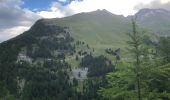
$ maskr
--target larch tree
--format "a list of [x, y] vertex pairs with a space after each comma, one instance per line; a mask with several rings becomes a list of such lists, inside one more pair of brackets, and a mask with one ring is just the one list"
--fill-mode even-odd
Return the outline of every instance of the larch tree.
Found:
[[137, 29], [136, 18], [132, 18], [132, 32], [130, 33], [128, 33], [129, 38], [130, 36], [130, 41], [129, 39], [128, 43], [131, 49], [129, 49], [129, 50], [133, 56], [134, 60], [134, 66], [136, 77], [136, 84], [137, 88], [138, 100], [142, 100], [141, 93], [141, 77], [140, 79], [141, 75], [141, 61], [140, 57], [142, 56], [142, 34], [140, 32], [139, 33]]

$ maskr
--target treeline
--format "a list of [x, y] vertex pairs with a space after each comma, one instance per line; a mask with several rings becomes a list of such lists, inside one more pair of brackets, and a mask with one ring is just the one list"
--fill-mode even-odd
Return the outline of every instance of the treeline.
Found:
[[88, 76], [91, 77], [98, 77], [103, 76], [108, 73], [113, 71], [115, 68], [111, 61], [102, 55], [98, 57], [94, 57], [91, 55], [86, 55], [82, 60], [80, 64], [81, 67], [87, 67], [88, 69]]

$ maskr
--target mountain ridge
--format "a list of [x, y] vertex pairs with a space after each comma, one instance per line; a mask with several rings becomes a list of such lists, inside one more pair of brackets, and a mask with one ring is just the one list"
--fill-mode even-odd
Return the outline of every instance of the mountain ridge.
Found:
[[[108, 45], [117, 45], [118, 43], [123, 44], [122, 41], [127, 41], [125, 33], [129, 32], [131, 30], [129, 24], [130, 26], [130, 19], [132, 16], [125, 17], [121, 15], [116, 15], [104, 9], [105, 10], [97, 10], [92, 12], [82, 13], [77, 14], [70, 16], [62, 18], [42, 19], [38, 20], [28, 31], [36, 27], [37, 24], [42, 25], [40, 24], [44, 25], [44, 29], [46, 26], [55, 27], [53, 26], [69, 27], [70, 34], [75, 38], [75, 39], [84, 41], [88, 43], [92, 43], [92, 45], [97, 46], [96, 44], [102, 44], [103, 46]], [[145, 8], [136, 13], [135, 16], [137, 16], [137, 23], [142, 27], [146, 29], [150, 28], [148, 29], [154, 32], [152, 33], [156, 33], [156, 35], [159, 35], [164, 34], [161, 36], [169, 35], [170, 31], [168, 27], [170, 26], [170, 19], [165, 19], [158, 13], [164, 13], [170, 16], [170, 11], [168, 11], [164, 9], [151, 9]], [[152, 21], [155, 19], [155, 15], [148, 18], [149, 17], [145, 16], [151, 13], [154, 14], [159, 15], [157, 19], [162, 18], [159, 20]], [[38, 32], [33, 33], [37, 35]], [[27, 31], [23, 33], [28, 33]], [[159, 26], [163, 26], [163, 28], [161, 27]], [[145, 20], [142, 19], [144, 18]]]

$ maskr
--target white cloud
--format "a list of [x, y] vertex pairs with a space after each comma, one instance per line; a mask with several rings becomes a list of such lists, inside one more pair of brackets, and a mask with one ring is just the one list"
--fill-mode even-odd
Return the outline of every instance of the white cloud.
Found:
[[30, 27], [37, 19], [41, 18], [40, 16], [33, 12], [27, 9], [24, 9], [20, 8], [20, 5], [24, 3], [20, 0], [0, 0], [0, 27], [1, 25], [0, 30], [0, 42], [7, 40], [18, 35], [19, 34], [20, 34], [29, 29]]
[[167, 4], [166, 3], [170, 2], [170, 0], [161, 0], [162, 5], [163, 4]]
[[50, 18], [61, 17], [76, 14], [76, 13], [87, 12], [94, 11], [98, 9], [105, 9], [115, 14], [123, 15], [125, 16], [134, 14], [137, 11], [133, 8], [138, 4], [142, 3], [144, 4], [148, 4], [155, 0], [84, 0], [80, 2], [78, 0], [74, 0], [76, 1], [72, 1], [69, 5], [65, 6], [63, 6], [56, 2], [54, 2], [51, 6], [50, 10], [46, 11], [41, 11], [37, 13], [43, 17], [48, 18]]
[[55, 17], [60, 18], [66, 16], [64, 15], [59, 11], [43, 11], [36, 13], [44, 18], [57, 18]]
[[145, 4], [141, 3], [135, 6], [135, 9], [140, 10], [138, 9], [146, 8], [150, 8], [155, 9], [162, 8], [168, 10], [170, 10], [170, 0], [155, 0], [149, 3], [150, 4]]
[[37, 12], [37, 14], [45, 18], [52, 18], [59, 17], [57, 18], [64, 17], [65, 16], [63, 12], [61, 11], [66, 11], [61, 9], [65, 7], [63, 6], [57, 2], [56, 2], [52, 4], [50, 9], [47, 11], [43, 11]]
[[37, 12], [37, 14], [45, 18], [57, 18], [55, 17], [59, 18], [74, 14], [75, 14], [72, 9], [73, 8], [71, 8], [68, 6], [64, 6], [57, 2], [53, 2], [51, 6], [52, 7], [48, 9], [50, 10]]
[[0, 37], [0, 42], [1, 42], [14, 37], [20, 34], [26, 30], [27, 30], [30, 28], [26, 26], [17, 26], [9, 29], [7, 29], [3, 30], [5, 29], [0, 29], [1, 32]]
[[68, 0], [57, 0], [61, 2], [66, 2]]

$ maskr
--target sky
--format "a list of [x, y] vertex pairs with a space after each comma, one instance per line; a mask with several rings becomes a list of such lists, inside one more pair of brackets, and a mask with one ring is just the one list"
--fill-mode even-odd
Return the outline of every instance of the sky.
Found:
[[0, 0], [0, 42], [2, 42], [14, 37], [22, 33], [30, 28], [38, 19], [45, 18], [59, 18], [64, 17], [83, 12], [87, 12], [94, 11], [98, 9], [105, 9], [109, 11], [114, 14], [122, 15], [126, 16], [135, 14], [138, 11], [143, 8], [154, 8], [152, 9], [158, 8], [162, 8], [168, 10], [170, 10], [170, 0]]

